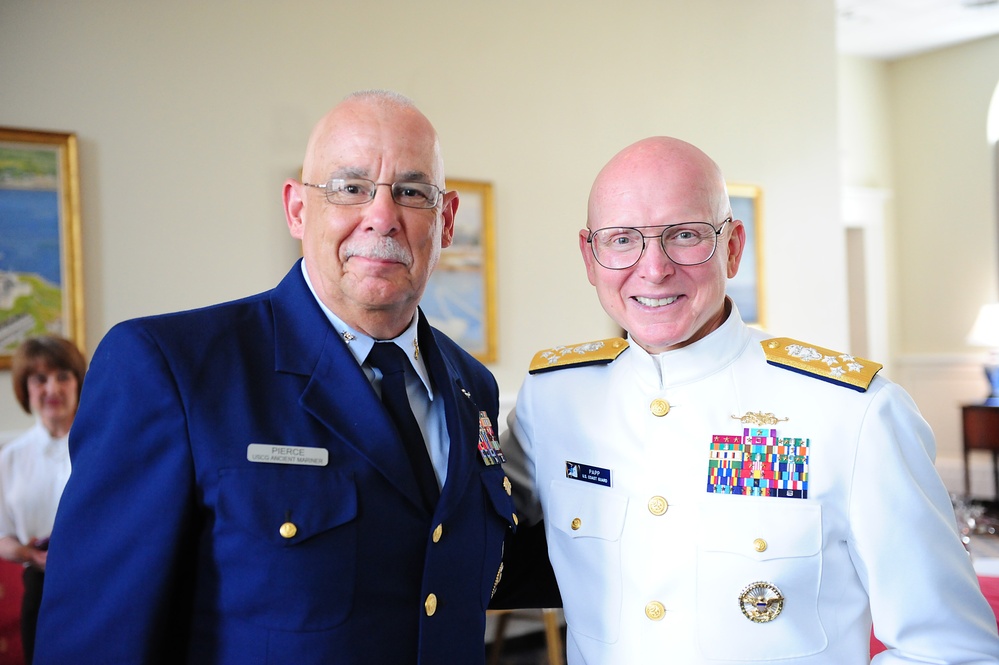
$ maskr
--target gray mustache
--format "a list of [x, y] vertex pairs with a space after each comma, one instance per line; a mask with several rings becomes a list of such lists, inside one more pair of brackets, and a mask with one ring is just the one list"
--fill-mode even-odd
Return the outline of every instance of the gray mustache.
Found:
[[375, 241], [361, 244], [355, 243], [345, 248], [345, 260], [355, 256], [380, 260], [396, 261], [408, 266], [412, 263], [412, 257], [408, 250], [399, 244], [394, 238], [385, 236]]

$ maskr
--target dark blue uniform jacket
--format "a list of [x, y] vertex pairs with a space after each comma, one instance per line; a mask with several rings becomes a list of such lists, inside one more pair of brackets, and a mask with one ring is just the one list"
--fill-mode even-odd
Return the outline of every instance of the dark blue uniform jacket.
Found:
[[[477, 449], [482, 411], [496, 427], [499, 391], [490, 372], [441, 333], [423, 324], [418, 337], [439, 399], [444, 399], [450, 446], [446, 483], [433, 516], [424, 509], [405, 453], [373, 388], [315, 301], [297, 265], [273, 291], [196, 311], [131, 320], [112, 328], [95, 353], [70, 438], [73, 471], [60, 506], [51, 543], [35, 661], [39, 665], [78, 663], [347, 664], [482, 663], [484, 614], [493, 589], [514, 510], [501, 465], [486, 466]], [[328, 463], [321, 466], [250, 462], [247, 455], [250, 443], [328, 450]]]

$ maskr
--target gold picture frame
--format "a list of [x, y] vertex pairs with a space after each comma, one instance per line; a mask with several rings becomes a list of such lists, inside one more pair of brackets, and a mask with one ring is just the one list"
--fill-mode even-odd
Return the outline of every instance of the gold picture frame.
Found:
[[763, 236], [762, 191], [759, 186], [744, 184], [727, 184], [734, 219], [742, 220], [746, 230], [746, 247], [743, 253], [739, 270], [735, 278], [728, 281], [726, 291], [736, 304], [743, 319], [748, 324], [765, 328], [765, 318]]
[[494, 240], [494, 197], [492, 184], [484, 181], [450, 179], [446, 181], [446, 190], [459, 192], [459, 204], [455, 220], [454, 238], [451, 246], [442, 251], [440, 261], [429, 281], [420, 306], [431, 324], [443, 332], [484, 364], [497, 361]]
[[12, 353], [24, 338], [40, 334], [57, 334], [69, 339], [84, 350], [84, 317], [77, 144], [75, 133], [67, 133], [0, 127], [0, 368], [10, 368]]

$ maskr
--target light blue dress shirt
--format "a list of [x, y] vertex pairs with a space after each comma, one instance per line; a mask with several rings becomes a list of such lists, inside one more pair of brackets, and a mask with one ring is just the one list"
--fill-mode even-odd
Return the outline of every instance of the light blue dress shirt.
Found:
[[[413, 365], [406, 370], [406, 384], [412, 410], [420, 427], [437, 479], [439, 488], [443, 486], [446, 479], [449, 443], [443, 400], [435, 399], [435, 393], [423, 356], [419, 352], [417, 334], [419, 311], [404, 332], [392, 340], [380, 340], [394, 342], [403, 350]], [[348, 348], [379, 395], [381, 391], [381, 372], [365, 361], [375, 342], [374, 338], [352, 328], [329, 309], [319, 298], [312, 284], [303, 260], [301, 264], [303, 276], [310, 291], [336, 331], [344, 340]]]

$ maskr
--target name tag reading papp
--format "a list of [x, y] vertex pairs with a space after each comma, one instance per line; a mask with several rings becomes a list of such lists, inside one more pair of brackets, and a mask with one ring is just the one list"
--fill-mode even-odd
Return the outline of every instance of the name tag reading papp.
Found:
[[573, 480], [577, 480], [596, 484], [611, 488], [611, 470], [570, 461], [566, 461], [566, 477]]
[[264, 444], [248, 444], [247, 458], [250, 462], [318, 466], [324, 466], [328, 465], [329, 451], [323, 448], [287, 446]]

